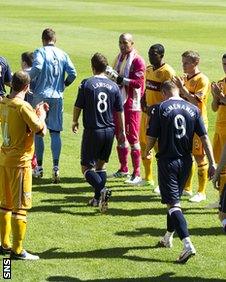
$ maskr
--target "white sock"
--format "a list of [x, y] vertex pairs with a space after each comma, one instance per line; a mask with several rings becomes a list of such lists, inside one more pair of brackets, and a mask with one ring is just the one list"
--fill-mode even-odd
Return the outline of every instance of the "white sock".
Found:
[[182, 240], [184, 245], [184, 248], [189, 248], [192, 244], [190, 237], [187, 237]]
[[167, 231], [165, 235], [164, 236], [165, 238], [169, 238], [173, 237], [174, 233], [174, 231], [172, 232]]
[[225, 218], [222, 222], [222, 225], [224, 229], [226, 225], [226, 220]]

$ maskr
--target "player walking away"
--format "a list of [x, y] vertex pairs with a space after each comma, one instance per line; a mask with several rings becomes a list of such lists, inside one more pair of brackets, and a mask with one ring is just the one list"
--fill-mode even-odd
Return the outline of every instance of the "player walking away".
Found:
[[[31, 67], [32, 69], [33, 57], [33, 52], [25, 52], [21, 54], [21, 68], [30, 75]], [[32, 106], [33, 92], [33, 90], [35, 85], [35, 81], [31, 81], [30, 86], [30, 90], [25, 96], [25, 101], [29, 102]]]
[[[25, 52], [21, 54], [21, 66], [22, 70], [23, 70], [29, 74], [31, 70], [33, 61], [33, 52]], [[30, 90], [25, 95], [25, 101], [26, 101], [32, 105], [33, 97], [33, 91], [35, 84], [35, 80], [34, 80], [30, 82]], [[35, 169], [37, 165], [37, 160], [35, 152], [32, 158], [31, 165], [32, 163], [32, 167], [33, 171]]]
[[[198, 53], [193, 51], [187, 51], [182, 54], [182, 60], [183, 68], [185, 75], [184, 77], [175, 77], [174, 81], [180, 89], [180, 96], [195, 105], [200, 109], [202, 118], [203, 118], [206, 128], [208, 127], [207, 108], [207, 98], [210, 91], [210, 85], [209, 80], [204, 74], [200, 72], [199, 67], [200, 57]], [[195, 133], [193, 143], [193, 150], [192, 152], [198, 167], [198, 192], [194, 196], [189, 199], [192, 202], [200, 202], [206, 199], [206, 187], [208, 179], [208, 163], [206, 159], [205, 153], [200, 139]], [[192, 179], [194, 172], [195, 168], [193, 164], [190, 176], [185, 186], [184, 194], [192, 196]]]
[[[213, 98], [212, 103], [212, 110], [217, 113], [216, 123], [215, 127], [215, 131], [213, 141], [213, 150], [216, 163], [219, 163], [223, 149], [223, 148], [226, 143], [226, 76], [225, 78], [221, 80], [217, 83], [213, 82], [211, 85], [212, 94]], [[226, 166], [224, 166], [221, 170], [219, 178], [220, 179], [219, 184], [220, 184], [219, 189], [219, 190], [220, 197], [223, 191], [224, 186], [226, 182]], [[222, 63], [225, 74], [226, 72], [226, 55], [225, 53], [222, 57]], [[219, 201], [215, 202], [217, 203], [213, 203], [206, 207], [212, 208], [210, 207], [217, 207], [217, 209], [219, 205]]]
[[223, 171], [226, 164], [226, 145], [224, 145], [224, 146], [221, 158], [218, 164], [218, 166], [216, 170], [214, 175], [213, 180], [214, 187], [218, 190], [223, 186], [223, 188], [220, 194], [220, 203], [218, 204], [219, 208], [219, 218], [222, 224], [222, 226], [225, 233], [226, 231], [226, 182], [224, 179], [224, 183], [221, 183], [222, 180], [221, 175], [222, 171]]
[[149, 115], [150, 107], [163, 101], [163, 96], [161, 92], [161, 84], [165, 81], [171, 79], [175, 74], [173, 68], [164, 62], [164, 56], [165, 50], [163, 45], [159, 44], [156, 44], [151, 46], [148, 53], [149, 59], [151, 65], [148, 66], [146, 70], [146, 84], [145, 93], [141, 100], [142, 113], [140, 131], [140, 140], [142, 159], [143, 164], [145, 173], [144, 179], [140, 185], [149, 185], [153, 186], [154, 185], [152, 169], [152, 159], [150, 158], [148, 159], [144, 157], [147, 142], [146, 131], [148, 126], [149, 120]]
[[114, 64], [114, 70], [108, 68], [107, 73], [112, 80], [116, 81], [120, 88], [122, 99], [123, 97], [126, 134], [126, 139], [123, 144], [119, 144], [118, 124], [117, 117], [115, 118], [116, 130], [116, 137], [118, 142], [117, 149], [120, 166], [119, 170], [112, 175], [115, 177], [124, 177], [129, 175], [128, 164], [129, 144], [131, 148], [131, 156], [133, 167], [133, 172], [130, 179], [126, 180], [125, 183], [135, 185], [139, 184], [142, 180], [140, 176], [140, 166], [141, 152], [139, 139], [139, 135], [141, 112], [140, 100], [144, 92], [145, 63], [142, 57], [138, 55], [137, 51], [135, 50], [132, 35], [128, 33], [122, 33], [119, 38], [119, 43], [120, 53], [117, 57]]
[[[34, 151], [34, 133], [44, 135], [46, 131], [45, 118], [48, 108], [46, 104], [39, 105], [38, 112], [38, 116], [31, 105], [24, 100], [25, 95], [29, 89], [30, 77], [25, 71], [17, 71], [12, 78], [12, 91], [10, 95], [3, 98], [0, 104], [0, 119], [2, 131], [2, 136], [3, 142], [0, 151], [0, 197], [1, 201], [0, 206], [0, 221], [1, 239], [0, 254], [4, 255], [10, 253], [11, 259], [32, 260], [40, 259], [39, 257], [26, 252], [23, 248], [22, 244], [25, 236], [27, 223], [27, 210], [31, 208], [31, 198], [32, 176], [31, 161]], [[13, 240], [12, 247], [10, 241], [11, 227]]]
[[7, 61], [6, 60], [6, 59], [0, 56], [0, 101], [5, 94], [6, 92], [5, 86], [7, 86], [11, 87], [11, 79], [12, 81], [11, 71]]
[[[34, 60], [30, 75], [32, 80], [36, 79], [35, 83], [35, 87], [33, 90], [33, 104], [34, 108], [41, 100], [49, 104], [49, 111], [46, 120], [47, 128], [49, 129], [51, 140], [51, 147], [53, 163], [53, 183], [59, 183], [59, 162], [61, 150], [61, 137], [60, 133], [63, 129], [63, 92], [66, 86], [67, 87], [76, 79], [76, 71], [68, 55], [64, 52], [55, 46], [56, 40], [56, 34], [52, 29], [48, 28], [43, 31], [42, 38], [43, 47], [37, 49], [34, 53]], [[35, 149], [38, 165], [34, 173], [35, 177], [43, 177], [43, 167], [44, 141], [41, 136], [35, 135]], [[67, 73], [67, 76], [65, 80], [65, 73]]]
[[209, 161], [209, 165], [208, 174], [210, 179], [213, 175], [215, 170], [212, 148], [204, 124], [197, 107], [179, 97], [179, 88], [171, 81], [167, 81], [162, 83], [162, 92], [166, 100], [158, 105], [155, 106], [152, 112], [150, 126], [147, 131], [148, 140], [146, 156], [149, 156], [149, 152], [154, 146], [158, 139], [158, 152], [156, 155], [158, 167], [158, 178], [162, 201], [161, 202], [167, 205], [167, 232], [160, 242], [163, 247], [172, 247], [173, 235], [175, 230], [185, 246], [177, 261], [179, 263], [185, 263], [191, 256], [195, 255], [196, 251], [190, 239], [186, 221], [181, 209], [180, 200], [181, 195], [192, 165], [192, 158], [191, 154], [193, 137], [195, 132], [200, 137]]
[[124, 118], [123, 111], [123, 106], [119, 88], [116, 83], [107, 78], [104, 73], [108, 64], [107, 60], [100, 52], [93, 55], [91, 61], [91, 65], [94, 76], [87, 79], [83, 80], [79, 88], [73, 114], [73, 118], [72, 131], [77, 134], [79, 126], [78, 120], [82, 110], [83, 112], [83, 126], [84, 128], [81, 147], [81, 167], [86, 180], [94, 189], [94, 197], [89, 201], [89, 205], [94, 206], [99, 206], [102, 213], [108, 209], [108, 200], [111, 194], [111, 191], [105, 187], [106, 181], [106, 172], [105, 165], [108, 161], [111, 153], [115, 131], [115, 127], [113, 119], [113, 111], [115, 111], [117, 115], [118, 121], [119, 139], [118, 137], [119, 144], [122, 144], [125, 140]]

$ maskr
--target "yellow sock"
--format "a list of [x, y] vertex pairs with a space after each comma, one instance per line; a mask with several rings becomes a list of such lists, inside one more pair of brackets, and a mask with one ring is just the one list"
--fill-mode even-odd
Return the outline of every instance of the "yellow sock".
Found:
[[144, 165], [145, 175], [145, 180], [149, 181], [153, 181], [153, 174], [152, 165], [152, 161], [148, 159], [142, 159], [143, 167]]
[[191, 169], [190, 174], [186, 182], [184, 190], [187, 192], [192, 192], [192, 182], [195, 170], [195, 165], [193, 161]]
[[21, 253], [23, 249], [22, 245], [24, 237], [25, 237], [27, 221], [26, 223], [26, 211], [23, 210], [22, 212], [21, 210], [14, 213], [13, 212], [12, 221], [12, 226], [13, 244], [12, 249], [14, 253], [19, 254]]
[[206, 163], [202, 163], [198, 165], [198, 192], [204, 194], [206, 194], [206, 187], [208, 180], [208, 164]]
[[222, 171], [221, 175], [220, 173], [220, 181], [219, 194], [221, 195], [223, 191], [224, 186], [226, 183], [226, 172], [225, 171]]
[[0, 212], [0, 221], [1, 239], [1, 245], [5, 248], [10, 248], [11, 246], [10, 240], [11, 228], [11, 220], [12, 212], [7, 210], [1, 209]]

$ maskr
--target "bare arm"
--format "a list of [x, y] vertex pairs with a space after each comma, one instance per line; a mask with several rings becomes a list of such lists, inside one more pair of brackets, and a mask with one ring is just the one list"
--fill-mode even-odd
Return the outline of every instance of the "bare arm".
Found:
[[126, 138], [125, 133], [125, 125], [124, 116], [124, 112], [117, 112], [117, 116], [119, 129], [119, 133], [118, 140], [117, 140], [119, 145], [123, 144], [124, 143]]
[[73, 111], [73, 115], [72, 130], [75, 134], [76, 133], [78, 132], [79, 124], [78, 120], [81, 113], [82, 109], [75, 106], [74, 107]]
[[216, 169], [215, 168], [215, 163], [213, 153], [212, 146], [210, 141], [208, 135], [204, 135], [200, 137], [202, 143], [204, 147], [204, 149], [206, 153], [209, 162], [209, 166], [208, 173], [209, 179], [212, 179]]
[[157, 138], [153, 137], [147, 135], [147, 143], [145, 151], [145, 153], [144, 157], [149, 158], [151, 157], [151, 150], [154, 146], [157, 140]]

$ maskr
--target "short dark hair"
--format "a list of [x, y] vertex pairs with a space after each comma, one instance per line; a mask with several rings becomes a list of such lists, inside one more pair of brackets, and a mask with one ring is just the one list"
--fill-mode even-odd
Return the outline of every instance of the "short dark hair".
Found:
[[42, 35], [42, 40], [44, 40], [48, 42], [48, 41], [52, 41], [54, 40], [55, 42], [56, 38], [56, 34], [54, 30], [50, 28], [46, 28], [48, 29], [43, 30]]
[[100, 73], [105, 71], [108, 64], [108, 62], [105, 56], [100, 53], [96, 53], [92, 56], [91, 61], [92, 67], [94, 68], [96, 72]]
[[224, 55], [223, 53], [222, 59], [225, 59], [226, 57], [226, 52]]
[[161, 86], [161, 90], [164, 91], [169, 92], [173, 92], [174, 90], [178, 90], [179, 92], [179, 89], [177, 85], [171, 80], [167, 80], [163, 82]]
[[155, 44], [151, 46], [149, 50], [150, 52], [151, 49], [155, 49], [156, 52], [160, 55], [164, 56], [165, 50], [163, 45], [161, 44]]
[[21, 60], [26, 63], [29, 67], [32, 67], [33, 59], [33, 52], [25, 52], [21, 54]]
[[20, 92], [24, 87], [30, 83], [30, 77], [28, 73], [21, 70], [16, 72], [15, 72], [12, 78], [12, 89], [16, 92]]

